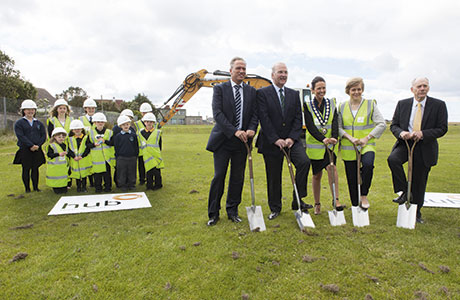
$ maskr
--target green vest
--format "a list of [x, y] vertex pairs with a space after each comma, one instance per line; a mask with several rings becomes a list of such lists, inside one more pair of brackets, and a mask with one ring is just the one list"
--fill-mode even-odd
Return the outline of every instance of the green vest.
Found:
[[[336, 107], [336, 98], [328, 99], [324, 98], [323, 102], [324, 101], [329, 101], [330, 105], [330, 109], [329, 118], [327, 122], [324, 126], [321, 125], [319, 120], [313, 110], [312, 105], [314, 100], [305, 102], [307, 106], [308, 112], [312, 115], [315, 125], [319, 131], [323, 133], [326, 138], [330, 138], [332, 134], [332, 126], [333, 118]], [[307, 131], [306, 140], [306, 148], [307, 156], [311, 159], [316, 160], [320, 160], [324, 158], [325, 150], [325, 144], [317, 140]], [[327, 131], [325, 134], [321, 129], [326, 129]], [[319, 112], [323, 118], [324, 116], [323, 112]]]
[[[91, 149], [92, 169], [92, 173], [101, 173], [106, 172], [106, 167], [105, 162], [109, 163], [110, 166], [115, 167], [115, 157], [114, 150], [113, 146], [108, 146], [105, 142]], [[96, 136], [98, 135], [95, 129], [90, 130], [90, 141], [94, 144], [97, 140]], [[113, 134], [112, 130], [106, 129], [103, 138], [106, 141], [110, 140]]]
[[[92, 164], [91, 155], [89, 155], [77, 161], [71, 158], [70, 163], [71, 173], [70, 178], [74, 178], [79, 179], [87, 177], [91, 174]], [[86, 142], [88, 138], [88, 135], [85, 135], [81, 142], [80, 147], [77, 147], [77, 139], [74, 137], [69, 137], [67, 141], [70, 150], [72, 150], [75, 154], [75, 156], [81, 156], [85, 152], [86, 148]]]
[[140, 132], [139, 136], [139, 144], [140, 144], [139, 148], [143, 150], [143, 156], [145, 167], [146, 172], [156, 167], [160, 169], [164, 167], [164, 163], [161, 156], [161, 152], [159, 142], [161, 135], [161, 130], [155, 129], [150, 135], [147, 141]]
[[[141, 120], [137, 120], [139, 121], [134, 122], [134, 124], [137, 136], [139, 137], [141, 136], [140, 131], [145, 128], [145, 126]], [[137, 156], [143, 156], [143, 151], [140, 147], [139, 149], [139, 155]]]
[[[375, 100], [369, 100], [363, 99], [358, 109], [358, 111], [355, 117], [353, 117], [349, 101], [341, 103], [339, 110], [340, 116], [341, 114], [343, 128], [345, 132], [354, 137], [360, 139], [368, 136], [375, 126], [372, 117], [374, 109]], [[340, 144], [340, 148], [342, 159], [348, 161], [356, 160], [356, 153], [352, 144], [347, 138], [342, 138]], [[372, 137], [361, 151], [362, 154], [371, 151], [375, 152], [375, 139]]]
[[90, 130], [95, 128], [95, 126], [94, 121], [92, 126], [89, 120], [88, 120], [86, 116], [81, 116], [79, 119], [83, 124], [85, 128], [84, 128], [86, 132], [86, 134], [89, 134]]
[[[58, 156], [52, 159], [51, 160], [47, 155], [46, 184], [51, 187], [55, 188], [66, 187], [68, 182], [68, 161], [67, 156]], [[64, 151], [58, 143], [52, 143], [48, 146], [51, 147], [55, 153], [60, 153]]]
[[50, 122], [53, 124], [54, 128], [61, 127], [63, 127], [68, 134], [70, 131], [70, 123], [74, 119], [68, 116], [67, 115], [66, 120], [64, 126], [62, 126], [61, 122], [57, 119], [57, 117], [48, 118], [47, 120], [47, 124], [48, 126]]

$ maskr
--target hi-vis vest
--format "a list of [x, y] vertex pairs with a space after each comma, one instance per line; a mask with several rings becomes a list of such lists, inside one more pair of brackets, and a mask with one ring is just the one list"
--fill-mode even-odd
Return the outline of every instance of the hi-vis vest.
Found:
[[[68, 182], [68, 161], [67, 156], [58, 156], [52, 159], [51, 160], [47, 155], [46, 184], [51, 187], [55, 188], [66, 187]], [[55, 153], [60, 153], [64, 151], [58, 143], [52, 143], [48, 146], [51, 147]]]
[[[140, 137], [141, 135], [141, 133], [140, 133], [142, 129], [145, 129], [145, 125], [143, 124], [142, 120], [137, 120], [139, 121], [134, 122], [134, 124], [137, 136]], [[139, 155], [137, 156], [143, 156], [143, 149], [141, 148], [139, 148]]]
[[[113, 146], [108, 146], [105, 142], [91, 149], [92, 169], [92, 173], [101, 173], [106, 172], [106, 167], [105, 162], [109, 163], [110, 166], [115, 167], [115, 155]], [[97, 140], [98, 135], [95, 129], [90, 130], [90, 141], [94, 144]], [[113, 134], [112, 130], [106, 129], [103, 138], [106, 141], [110, 140]]]
[[[140, 132], [139, 136], [139, 142], [140, 146], [139, 148], [143, 150], [143, 158], [146, 172], [154, 168], [164, 168], [164, 163], [162, 159], [161, 154], [159, 143], [161, 135], [161, 130], [155, 129], [150, 135], [147, 141]], [[142, 131], [146, 129], [142, 129]]]
[[[339, 113], [341, 113], [343, 129], [352, 136], [359, 139], [363, 138], [370, 134], [370, 133], [374, 127], [374, 123], [372, 119], [374, 108], [375, 100], [369, 100], [363, 99], [358, 109], [358, 112], [354, 118], [350, 107], [349, 101], [340, 104]], [[347, 138], [342, 138], [340, 144], [340, 148], [342, 159], [347, 161], [356, 160], [356, 153], [352, 144]], [[371, 151], [375, 152], [375, 139], [372, 137], [361, 151], [362, 154]]]
[[[84, 178], [90, 175], [92, 166], [91, 155], [89, 155], [77, 161], [71, 158], [70, 163], [71, 173], [70, 178], [74, 178], [79, 179]], [[88, 135], [85, 135], [81, 142], [80, 147], [77, 147], [77, 139], [73, 136], [68, 138], [68, 143], [69, 149], [75, 153], [75, 156], [81, 156], [86, 149], [86, 142], [88, 138]]]
[[90, 130], [95, 128], [95, 124], [91, 125], [90, 121], [88, 120], [86, 116], [81, 116], [79, 119], [83, 124], [85, 128], [84, 128], [87, 134], [89, 134]]
[[[330, 101], [330, 115], [328, 121], [325, 126], [321, 126], [319, 121], [312, 109], [310, 101], [305, 101], [309, 112], [312, 116], [315, 124], [319, 131], [323, 133], [326, 138], [330, 138], [332, 133], [332, 126], [333, 118], [336, 107], [336, 98], [328, 99], [324, 98], [323, 101]], [[306, 142], [306, 148], [307, 156], [311, 159], [315, 160], [319, 160], [323, 159], [325, 152], [325, 144], [317, 140], [307, 131]], [[322, 131], [323, 128], [328, 129], [325, 135]], [[320, 112], [323, 117], [323, 112]]]
[[61, 123], [57, 118], [57, 117], [48, 118], [47, 120], [47, 124], [48, 126], [50, 122], [53, 124], [54, 128], [61, 127], [63, 127], [67, 133], [67, 135], [70, 131], [70, 124], [73, 119], [72, 118], [67, 116], [65, 122], [64, 127]]

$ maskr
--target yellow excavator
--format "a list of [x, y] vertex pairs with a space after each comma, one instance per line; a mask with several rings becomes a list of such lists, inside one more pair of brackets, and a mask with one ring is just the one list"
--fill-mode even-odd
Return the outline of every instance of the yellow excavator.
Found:
[[[196, 94], [201, 87], [212, 87], [215, 85], [228, 81], [231, 77], [230, 72], [217, 70], [211, 73], [204, 69], [197, 72], [189, 74], [168, 100], [160, 107], [159, 111], [165, 108], [172, 100], [173, 102], [170, 109], [161, 119], [158, 126], [159, 129], [166, 124], [177, 112], [180, 109]], [[253, 74], [247, 74], [247, 75], [244, 81], [247, 84], [252, 86], [257, 89], [273, 84], [270, 80], [261, 76]], [[311, 92], [307, 85], [307, 89], [299, 88], [294, 89], [299, 91], [302, 110], [305, 102], [311, 100]], [[221, 76], [216, 78], [205, 78], [207, 74], [211, 74], [215, 76]], [[306, 129], [304, 117], [302, 113], [303, 123], [303, 129]]]

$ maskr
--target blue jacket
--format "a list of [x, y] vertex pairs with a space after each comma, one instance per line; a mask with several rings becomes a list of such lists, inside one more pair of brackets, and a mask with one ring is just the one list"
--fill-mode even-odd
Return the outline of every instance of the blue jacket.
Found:
[[40, 146], [45, 143], [46, 139], [46, 129], [42, 122], [38, 121], [39, 120], [34, 119], [31, 127], [27, 119], [21, 118], [15, 122], [14, 126], [14, 130], [16, 135], [18, 139], [17, 145], [21, 148], [25, 148], [27, 149], [35, 145]]

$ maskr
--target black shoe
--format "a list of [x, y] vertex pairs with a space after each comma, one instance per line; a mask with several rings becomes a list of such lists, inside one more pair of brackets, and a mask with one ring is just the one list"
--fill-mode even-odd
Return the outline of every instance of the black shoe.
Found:
[[100, 190], [95, 190], [96, 195], [97, 194], [100, 194], [104, 191]]
[[417, 223], [424, 224], [425, 223], [424, 219], [420, 218], [422, 217], [417, 217], [416, 220]]
[[231, 215], [233, 216], [228, 216], [228, 219], [235, 223], [239, 223], [243, 221], [242, 220], [238, 215]]
[[108, 188], [104, 189], [104, 192], [107, 193], [111, 193], [112, 191], [112, 189], [111, 188]]
[[153, 186], [152, 190], [157, 190], [162, 188], [164, 186], [160, 184], [161, 185], [157, 185]]
[[342, 206], [336, 206], [336, 211], [343, 211], [346, 206], [344, 205], [340, 205]]
[[269, 220], [272, 220], [276, 218], [280, 215], [280, 212], [271, 212], [269, 216], [268, 217]]
[[83, 193], [87, 193], [89, 191], [85, 188], [81, 188], [81, 192]]
[[77, 191], [76, 189], [77, 193], [79, 193], [81, 192], [81, 188], [79, 187], [77, 187]]
[[40, 192], [42, 191], [38, 188], [34, 188], [34, 191], [36, 192]]
[[141, 181], [140, 180], [139, 185], [144, 185], [145, 183], [145, 181]]
[[32, 191], [30, 189], [26, 189], [25, 191], [26, 193], [30, 193]]
[[128, 188], [127, 187], [123, 187], [121, 188], [122, 192], [127, 192], [128, 190]]
[[398, 198], [393, 199], [393, 201], [394, 203], [403, 204], [407, 201], [407, 198], [406, 193], [401, 194]]
[[128, 187], [129, 192], [130, 191], [133, 191], [137, 189], [134, 187]]
[[[313, 207], [312, 205], [304, 203], [303, 201], [300, 201], [301, 209], [304, 212], [308, 211], [308, 209], [312, 209]], [[296, 200], [294, 200], [291, 205], [292, 210], [298, 210], [298, 204]]]
[[211, 218], [208, 220], [207, 225], [208, 226], [212, 226], [216, 225], [219, 220], [219, 219], [218, 215], [217, 217]]

